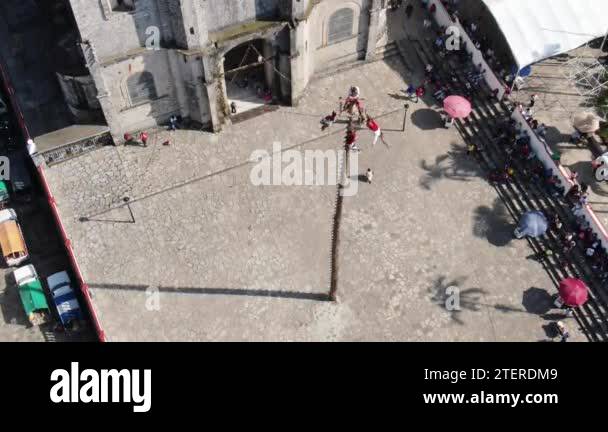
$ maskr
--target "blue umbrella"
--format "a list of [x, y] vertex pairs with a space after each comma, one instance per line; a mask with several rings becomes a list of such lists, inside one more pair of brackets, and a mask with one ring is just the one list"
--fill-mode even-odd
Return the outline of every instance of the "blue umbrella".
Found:
[[543, 213], [539, 211], [531, 211], [524, 214], [521, 218], [518, 226], [515, 232], [516, 237], [520, 238], [527, 236], [534, 238], [541, 236], [546, 233], [548, 227], [548, 223], [547, 219]]
[[532, 73], [532, 68], [531, 66], [527, 66], [525, 67], [519, 71], [519, 75], [522, 77], [527, 77], [531, 75]]
[[517, 74], [521, 77], [527, 77], [531, 75], [532, 73], [532, 67], [531, 65], [525, 67], [518, 71], [518, 67], [517, 66], [513, 66], [512, 70], [512, 74], [515, 75]]

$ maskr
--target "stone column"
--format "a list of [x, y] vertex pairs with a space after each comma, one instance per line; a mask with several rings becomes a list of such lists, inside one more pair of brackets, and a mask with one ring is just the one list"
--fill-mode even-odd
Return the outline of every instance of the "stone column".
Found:
[[274, 91], [274, 79], [275, 75], [274, 64], [276, 56], [276, 47], [272, 40], [264, 40], [263, 57], [267, 60], [264, 65], [266, 86], [270, 89]]
[[111, 95], [109, 91], [103, 75], [103, 67], [99, 64], [94, 47], [90, 44], [83, 44], [81, 46], [85, 61], [95, 84], [97, 92], [97, 97], [105, 118], [106, 123], [110, 129], [110, 132], [116, 144], [124, 142], [123, 135], [127, 131], [123, 130], [123, 126], [120, 121], [118, 111], [111, 101]]
[[290, 30], [290, 61], [291, 83], [291, 106], [297, 106], [300, 98], [308, 83], [309, 77], [309, 72], [306, 64], [308, 60], [307, 39], [306, 24], [300, 23], [294, 28]]
[[180, 107], [180, 112], [181, 116], [186, 117], [190, 117], [190, 112], [186, 92], [184, 86], [184, 78], [181, 72], [180, 67], [178, 63], [178, 55], [177, 51], [173, 50], [168, 50], [167, 54], [170, 66], [170, 75], [172, 76], [176, 91], [177, 100]]
[[379, 29], [380, 13], [382, 9], [381, 0], [372, 0], [370, 7], [369, 15], [368, 36], [367, 48], [365, 57], [366, 61], [370, 61], [376, 58], [376, 54], [377, 42], [379, 33]]
[[229, 115], [229, 106], [225, 83], [224, 70], [224, 58], [223, 53], [217, 53], [214, 55], [209, 54], [203, 57], [203, 62], [205, 83], [208, 99], [212, 128], [214, 132], [219, 132]]
[[282, 99], [283, 103], [290, 103], [291, 99], [291, 87], [289, 79], [291, 79], [289, 54], [288, 52], [280, 52], [279, 57], [279, 70], [282, 75], [278, 77], [279, 84]]
[[206, 46], [208, 43], [208, 28], [206, 23], [205, 10], [206, 7], [212, 7], [206, 2], [202, 2], [199, 0], [180, 0], [181, 12], [187, 44], [189, 49], [201, 48]]

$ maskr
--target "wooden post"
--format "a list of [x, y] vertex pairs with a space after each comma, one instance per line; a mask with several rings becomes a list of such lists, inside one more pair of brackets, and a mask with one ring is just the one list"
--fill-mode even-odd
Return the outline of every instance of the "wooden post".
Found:
[[402, 132], [405, 132], [406, 127], [407, 115], [409, 107], [409, 104], [405, 104], [404, 107], [404, 114], [403, 127]]

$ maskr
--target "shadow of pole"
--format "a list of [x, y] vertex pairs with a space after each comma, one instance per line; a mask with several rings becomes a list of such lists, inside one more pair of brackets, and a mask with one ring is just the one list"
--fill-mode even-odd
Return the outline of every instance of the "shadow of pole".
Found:
[[104, 284], [89, 284], [89, 288], [107, 290], [134, 291], [144, 292], [150, 288], [154, 288], [163, 293], [176, 294], [220, 295], [231, 296], [265, 297], [276, 298], [322, 301], [328, 301], [328, 295], [324, 293], [313, 293], [294, 291], [235, 288], [220, 288], [198, 287], [167, 287], [163, 286], [155, 287], [144, 285], [105, 284]]

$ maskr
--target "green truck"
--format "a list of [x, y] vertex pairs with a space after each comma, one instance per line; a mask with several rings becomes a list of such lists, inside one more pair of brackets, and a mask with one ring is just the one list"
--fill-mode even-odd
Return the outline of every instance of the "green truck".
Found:
[[30, 264], [16, 269], [13, 273], [18, 289], [20, 298], [24, 309], [29, 321], [33, 325], [40, 325], [48, 322], [51, 318], [50, 311], [44, 291], [34, 266]]
[[6, 208], [10, 198], [9, 191], [8, 187], [5, 181], [1, 180], [0, 181], [0, 209], [2, 209]]

